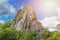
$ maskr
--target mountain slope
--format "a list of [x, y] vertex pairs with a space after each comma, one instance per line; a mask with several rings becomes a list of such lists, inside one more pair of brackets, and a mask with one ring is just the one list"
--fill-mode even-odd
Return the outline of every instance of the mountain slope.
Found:
[[11, 27], [17, 30], [23, 30], [25, 32], [29, 30], [40, 31], [42, 31], [44, 29], [41, 23], [37, 20], [36, 15], [33, 9], [33, 8], [28, 5], [27, 5], [21, 9], [18, 10], [16, 15], [14, 19], [13, 20], [12, 25], [11, 23]]

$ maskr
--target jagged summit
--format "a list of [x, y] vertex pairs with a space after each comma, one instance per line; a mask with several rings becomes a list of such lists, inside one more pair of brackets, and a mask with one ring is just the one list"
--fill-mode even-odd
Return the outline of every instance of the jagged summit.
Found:
[[30, 10], [34, 11], [34, 9], [29, 5], [27, 5], [22, 8], [26, 10]]
[[41, 23], [37, 20], [36, 15], [33, 8], [28, 5], [25, 6], [21, 9], [18, 10], [16, 15], [14, 19], [13, 20], [12, 25], [11, 23], [11, 27], [17, 30], [23, 30], [24, 32], [28, 30], [32, 30], [36, 31], [39, 30], [40, 31], [44, 29]]
[[43, 29], [44, 31], [44, 29], [41, 23], [37, 20], [35, 12], [32, 7], [31, 7], [28, 5], [27, 5], [21, 9], [18, 10], [16, 15], [14, 19], [13, 20], [12, 25], [11, 23], [11, 28], [18, 30], [22, 30], [25, 34], [26, 32], [27, 31], [32, 30], [36, 32], [36, 40], [40, 40], [40, 33]]

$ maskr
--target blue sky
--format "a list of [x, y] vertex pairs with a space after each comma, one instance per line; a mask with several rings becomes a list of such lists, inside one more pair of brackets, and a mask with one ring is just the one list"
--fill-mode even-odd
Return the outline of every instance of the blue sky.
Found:
[[13, 19], [17, 10], [26, 4], [28, 2], [25, 0], [0, 0], [0, 20], [2, 20], [6, 22], [7, 21], [9, 21]]
[[14, 16], [16, 9], [7, 1], [9, 0], [0, 0], [0, 20], [4, 21], [5, 22], [11, 20]]
[[[52, 8], [50, 9], [48, 11], [46, 10], [47, 8], [46, 9], [43, 7], [44, 6], [43, 2], [46, 2], [43, 0], [43, 2], [41, 0], [0, 0], [0, 20], [3, 20], [3, 21], [8, 21], [14, 18], [14, 16], [17, 10], [23, 6], [25, 5], [28, 4], [34, 8], [35, 12], [36, 12], [37, 18], [40, 20], [43, 19], [45, 17], [57, 16], [58, 15], [55, 9], [52, 10]], [[57, 8], [55, 7], [55, 8]], [[51, 10], [52, 10], [52, 11]]]
[[[0, 0], [0, 20], [2, 20], [6, 22], [7, 21], [9, 21], [13, 19], [17, 10], [23, 6], [27, 4], [30, 4], [31, 5], [32, 0]], [[33, 7], [33, 6], [32, 5], [32, 7]]]
[[30, 0], [0, 0], [0, 20], [3, 20], [4, 22], [9, 21], [13, 19], [15, 15], [17, 10], [27, 4], [29, 4]]
[[28, 1], [26, 0], [9, 0], [9, 3], [17, 9], [18, 9], [22, 6], [26, 5]]

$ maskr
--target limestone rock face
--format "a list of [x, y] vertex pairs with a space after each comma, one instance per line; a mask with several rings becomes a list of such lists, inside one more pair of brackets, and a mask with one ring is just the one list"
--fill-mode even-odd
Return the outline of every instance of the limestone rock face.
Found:
[[28, 30], [40, 31], [44, 29], [41, 23], [37, 20], [36, 15], [33, 9], [33, 8], [28, 5], [27, 5], [21, 9], [18, 10], [16, 15], [12, 22], [11, 27], [12, 28], [16, 29], [17, 30], [23, 30], [24, 32]]

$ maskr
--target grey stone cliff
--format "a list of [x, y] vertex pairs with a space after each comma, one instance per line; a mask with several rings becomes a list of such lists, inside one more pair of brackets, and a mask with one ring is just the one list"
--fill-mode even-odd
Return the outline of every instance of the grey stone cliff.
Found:
[[33, 8], [28, 5], [27, 5], [21, 9], [18, 10], [16, 15], [12, 22], [11, 27], [12, 28], [17, 30], [21, 30], [25, 33], [27, 31], [31, 30], [36, 31], [37, 37], [36, 35], [36, 40], [40, 40], [40, 37], [39, 32], [43, 30], [44, 30], [44, 29], [41, 23], [37, 20], [36, 15], [33, 9]]
[[11, 28], [13, 28], [17, 30], [23, 30], [24, 31], [29, 30], [33, 30], [38, 31], [36, 30], [40, 31], [44, 29], [41, 23], [37, 20], [36, 15], [33, 9], [33, 8], [28, 5], [27, 5], [21, 9], [18, 10], [16, 15], [14, 19], [13, 20], [12, 25], [11, 23]]

